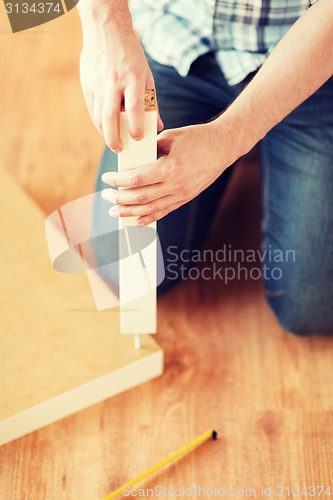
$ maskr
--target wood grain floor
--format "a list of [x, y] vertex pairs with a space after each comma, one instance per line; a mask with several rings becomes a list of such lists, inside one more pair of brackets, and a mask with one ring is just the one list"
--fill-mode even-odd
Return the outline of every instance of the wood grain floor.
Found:
[[[184, 487], [219, 488], [234, 497], [262, 496], [262, 487], [274, 487], [266, 496], [279, 499], [277, 486], [284, 487], [282, 498], [292, 497], [286, 488], [294, 486], [331, 485], [333, 489], [333, 340], [321, 337], [302, 339], [283, 332], [265, 303], [260, 283], [256, 281], [234, 281], [226, 286], [220, 281], [186, 281], [159, 302], [159, 323], [157, 340], [165, 350], [166, 359], [165, 374], [160, 378], [0, 448], [0, 500], [96, 500], [210, 427], [215, 427], [219, 433], [218, 441], [208, 443], [142, 484], [140, 488], [160, 486], [172, 489]], [[79, 86], [78, 63], [81, 41], [76, 11], [29, 32], [12, 35], [1, 8], [0, 43], [0, 88], [1, 94], [0, 135], [0, 167], [9, 170], [44, 210], [47, 214], [65, 202], [92, 191], [103, 142], [90, 122]], [[255, 164], [248, 164], [237, 172], [232, 191], [221, 209], [210, 247], [231, 243], [238, 248], [252, 248], [258, 242], [258, 172]], [[192, 490], [191, 498], [202, 498], [205, 493]], [[163, 498], [175, 498], [171, 492]]]

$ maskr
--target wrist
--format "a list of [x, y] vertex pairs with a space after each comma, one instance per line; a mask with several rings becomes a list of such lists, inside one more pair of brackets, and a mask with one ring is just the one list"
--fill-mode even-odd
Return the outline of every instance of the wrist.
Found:
[[[217, 143], [228, 144], [228, 150], [227, 159], [230, 165], [241, 157], [248, 153], [259, 141], [262, 137], [261, 131], [257, 130], [255, 121], [253, 119], [253, 115], [248, 116], [244, 108], [241, 109], [233, 103], [225, 112], [212, 122], [212, 123], [215, 128], [215, 134]], [[222, 151], [222, 155], [225, 155], [225, 151]]]
[[233, 116], [229, 115], [225, 112], [213, 121], [206, 124], [210, 131], [212, 139], [212, 151], [214, 151], [214, 158], [216, 158], [216, 165], [220, 174], [228, 167], [252, 149], [254, 144], [247, 133], [246, 134], [244, 125], [241, 120]]

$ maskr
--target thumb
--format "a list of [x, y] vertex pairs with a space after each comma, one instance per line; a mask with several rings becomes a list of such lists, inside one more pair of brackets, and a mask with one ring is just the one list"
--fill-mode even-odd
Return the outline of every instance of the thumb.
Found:
[[168, 155], [171, 149], [172, 141], [172, 137], [170, 134], [170, 130], [167, 130], [158, 135], [157, 150], [158, 157]]
[[162, 131], [164, 128], [164, 124], [161, 118], [159, 110], [158, 109], [157, 116], [157, 129], [158, 131]]

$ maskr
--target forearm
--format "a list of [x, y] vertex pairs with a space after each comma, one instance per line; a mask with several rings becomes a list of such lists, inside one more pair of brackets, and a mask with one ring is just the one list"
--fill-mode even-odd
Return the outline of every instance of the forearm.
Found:
[[83, 35], [88, 31], [93, 30], [95, 27], [100, 30], [107, 28], [107, 31], [112, 31], [112, 28], [125, 30], [129, 33], [133, 33], [132, 20], [127, 0], [80, 0], [77, 5], [77, 9], [79, 13], [82, 25]]
[[253, 79], [233, 103], [214, 123], [223, 130], [227, 129], [235, 142], [235, 147], [241, 148], [241, 155], [247, 152], [275, 126], [326, 82], [333, 75], [333, 0], [318, 0], [292, 27], [281, 40]]
[[[83, 43], [80, 60], [80, 80], [85, 100], [93, 123], [104, 138], [106, 145], [116, 153], [122, 151], [122, 144], [120, 136], [120, 112], [122, 104], [125, 103], [129, 131], [133, 139], [140, 140], [144, 133], [144, 114], [145, 90], [155, 88], [154, 80], [142, 47], [140, 41], [133, 28], [131, 14], [126, 0], [80, 0], [78, 7], [82, 25]], [[158, 130], [163, 129], [163, 124], [158, 113]]]

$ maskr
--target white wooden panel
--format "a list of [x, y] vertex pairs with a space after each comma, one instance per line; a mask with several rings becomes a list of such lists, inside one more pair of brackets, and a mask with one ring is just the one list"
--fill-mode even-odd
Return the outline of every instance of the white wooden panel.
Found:
[[[120, 333], [156, 333], [156, 283], [157, 279], [156, 266], [156, 239], [149, 245], [149, 249], [145, 249], [139, 254], [134, 255], [133, 249], [134, 243], [131, 239], [129, 228], [136, 225], [136, 217], [120, 218], [120, 229], [124, 228], [127, 236], [127, 249], [120, 247], [120, 288], [119, 292], [120, 304]], [[157, 147], [157, 111], [145, 111], [145, 129], [144, 138], [140, 141], [134, 141], [129, 134], [125, 112], [121, 112], [121, 120], [120, 127], [123, 150], [118, 156], [118, 171], [122, 171], [156, 161]], [[148, 226], [156, 232], [156, 222]], [[133, 256], [132, 260], [125, 256], [129, 254]], [[134, 289], [137, 297], [133, 300]], [[146, 252], [149, 258], [143, 256]]]

